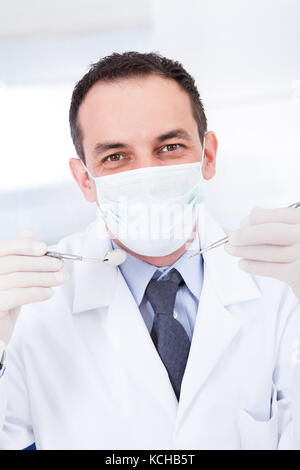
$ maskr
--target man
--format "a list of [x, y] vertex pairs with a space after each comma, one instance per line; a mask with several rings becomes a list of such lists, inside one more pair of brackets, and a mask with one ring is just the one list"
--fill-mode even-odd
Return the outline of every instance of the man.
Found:
[[[106, 57], [94, 65], [75, 87], [70, 108], [71, 133], [79, 159], [70, 159], [71, 171], [86, 200], [99, 205], [98, 220], [81, 233], [72, 235], [59, 242], [52, 251], [81, 255], [90, 258], [107, 259], [107, 252], [113, 248], [126, 253], [126, 260], [117, 267], [103, 263], [65, 262], [65, 274], [61, 271], [62, 261], [44, 256], [48, 249], [45, 244], [35, 241], [32, 232], [26, 230], [15, 240], [0, 243], [0, 310], [2, 314], [2, 339], [8, 342], [0, 383], [2, 432], [0, 440], [2, 448], [23, 448], [35, 442], [38, 449], [260, 449], [295, 448], [298, 421], [293, 410], [292, 391], [300, 329], [300, 212], [293, 208], [269, 209], [256, 208], [229, 237], [228, 246], [191, 256], [226, 235], [205, 209], [203, 179], [209, 180], [215, 175], [217, 140], [213, 132], [208, 132], [204, 110], [194, 81], [180, 64], [153, 53], [127, 52]], [[236, 257], [248, 260], [241, 265]]]

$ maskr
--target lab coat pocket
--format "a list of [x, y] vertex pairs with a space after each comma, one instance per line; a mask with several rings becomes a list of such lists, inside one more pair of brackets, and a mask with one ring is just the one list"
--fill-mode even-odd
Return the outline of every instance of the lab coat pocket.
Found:
[[277, 391], [274, 387], [272, 395], [271, 416], [269, 420], [265, 421], [260, 421], [254, 418], [251, 413], [241, 408], [238, 413], [238, 423], [241, 445], [241, 449], [246, 450], [273, 450], [277, 449], [278, 443], [278, 414]]

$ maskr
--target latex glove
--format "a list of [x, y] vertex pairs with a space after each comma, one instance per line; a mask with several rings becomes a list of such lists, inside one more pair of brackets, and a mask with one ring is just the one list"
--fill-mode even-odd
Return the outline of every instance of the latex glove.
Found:
[[[52, 288], [65, 282], [68, 278], [68, 274], [63, 272], [58, 272], [63, 266], [63, 262], [59, 259], [43, 256], [47, 250], [46, 244], [35, 240], [34, 234], [31, 230], [25, 229], [16, 239], [5, 241], [0, 241], [0, 340], [7, 344], [11, 336], [21, 305], [47, 300], [52, 296], [54, 292]], [[1, 342], [0, 346], [3, 350], [3, 345]]]
[[255, 207], [247, 217], [243, 219], [238, 230], [233, 231], [229, 236], [229, 242], [223, 248], [230, 254], [242, 258], [239, 263], [240, 268], [252, 274], [275, 278], [289, 284], [296, 296], [300, 299], [300, 208], [289, 208], [267, 209], [259, 207]]

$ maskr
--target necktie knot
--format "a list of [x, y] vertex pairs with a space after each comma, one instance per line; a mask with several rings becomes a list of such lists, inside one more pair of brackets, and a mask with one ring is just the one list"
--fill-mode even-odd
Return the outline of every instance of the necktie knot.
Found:
[[184, 284], [184, 281], [180, 273], [174, 268], [169, 272], [169, 279], [160, 281], [152, 279], [148, 284], [146, 289], [145, 294], [147, 298], [150, 302], [154, 310], [155, 314], [172, 315], [174, 308], [176, 295], [178, 290], [180, 286]]

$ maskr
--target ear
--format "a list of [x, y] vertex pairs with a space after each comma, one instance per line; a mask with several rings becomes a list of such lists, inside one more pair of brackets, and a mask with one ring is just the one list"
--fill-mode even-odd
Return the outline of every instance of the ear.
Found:
[[216, 157], [218, 145], [218, 142], [215, 134], [213, 131], [209, 131], [205, 136], [205, 158], [203, 166], [203, 175], [206, 180], [212, 179], [216, 172]]
[[94, 202], [97, 201], [97, 195], [95, 185], [93, 181], [89, 177], [86, 170], [83, 165], [80, 159], [76, 158], [71, 158], [69, 161], [69, 165], [73, 176], [75, 180], [83, 194], [85, 199], [90, 202]]

